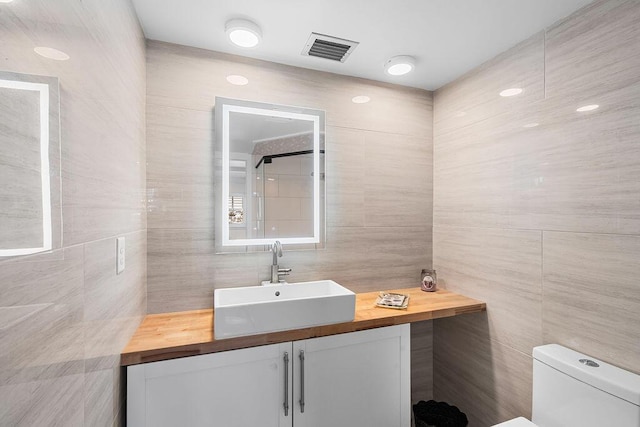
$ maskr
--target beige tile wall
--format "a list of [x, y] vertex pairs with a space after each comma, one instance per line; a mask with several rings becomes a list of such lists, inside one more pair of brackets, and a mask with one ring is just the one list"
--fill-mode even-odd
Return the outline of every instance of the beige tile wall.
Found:
[[[214, 140], [212, 126], [215, 96], [222, 96], [299, 105], [325, 109], [327, 113], [327, 189], [328, 193], [327, 222], [331, 229], [327, 234], [327, 249], [319, 251], [285, 253], [282, 264], [295, 269], [289, 280], [332, 274], [331, 264], [351, 263], [348, 285], [361, 290], [378, 288], [372, 281], [391, 278], [396, 286], [413, 285], [419, 275], [419, 266], [430, 262], [430, 217], [411, 212], [429, 212], [431, 203], [431, 94], [427, 92], [226, 55], [198, 49], [148, 41], [148, 189], [149, 199], [148, 226], [150, 239], [160, 239], [157, 244], [149, 244], [149, 264], [164, 264], [163, 273], [149, 280], [149, 312], [163, 312], [194, 307], [180, 298], [155, 298], [156, 292], [166, 289], [187, 299], [193, 291], [201, 296], [199, 307], [211, 306], [214, 287], [251, 285], [268, 276], [269, 253], [237, 257], [242, 265], [253, 267], [238, 272], [232, 267], [235, 256], [214, 254], [213, 180], [212, 161]], [[202, 276], [199, 286], [183, 276], [184, 263], [192, 253], [196, 241], [199, 260], [188, 268], [196, 275], [208, 269], [226, 273], [216, 277]], [[363, 243], [382, 235], [396, 251], [389, 257], [383, 249]], [[339, 236], [346, 232], [362, 236], [351, 240], [350, 254], [340, 253]], [[224, 78], [233, 73], [246, 75], [250, 82], [247, 86], [232, 86]], [[365, 93], [373, 98], [369, 104], [357, 105], [350, 102], [352, 95]], [[167, 264], [160, 253], [177, 254], [176, 262]], [[379, 275], [381, 262], [395, 274]], [[409, 178], [405, 179], [397, 171], [401, 165]], [[155, 267], [149, 267], [149, 275], [155, 275]], [[168, 243], [182, 246], [169, 250]], [[156, 123], [162, 123], [162, 132], [158, 132]], [[399, 209], [400, 199], [406, 205]], [[318, 261], [324, 261], [321, 269]]]
[[[152, 313], [212, 307], [214, 288], [255, 285], [269, 277], [270, 253], [216, 255], [215, 251], [214, 220], [213, 128], [215, 96], [302, 106], [326, 110], [326, 146], [327, 228], [325, 250], [310, 251], [285, 251], [280, 266], [293, 268], [289, 281], [331, 278], [356, 291], [364, 291], [417, 285], [421, 269], [431, 266], [432, 154], [432, 96], [429, 92], [285, 66], [149, 40], [147, 44], [147, 95], [148, 151], [147, 184], [149, 204], [148, 217], [148, 310]], [[426, 374], [415, 380], [414, 398], [429, 398], [431, 394], [431, 329], [429, 325], [422, 328], [420, 345], [414, 347], [414, 360]], [[247, 86], [233, 86], [224, 79], [230, 74], [242, 74], [250, 80]], [[351, 97], [368, 94], [372, 100], [367, 104], [352, 104]]]
[[[0, 261], [0, 426], [105, 426], [120, 425], [124, 400], [119, 354], [146, 310], [146, 291], [145, 130], [144, 119], [145, 71], [144, 38], [129, 0], [97, 1], [31, 0], [0, 4], [1, 70], [58, 77], [60, 85], [63, 242], [62, 248], [51, 253]], [[115, 271], [115, 236], [125, 235], [127, 255], [125, 271], [119, 276]], [[32, 52], [35, 46], [50, 46], [64, 51], [72, 57], [63, 63], [43, 58]]]
[[[434, 323], [434, 397], [456, 403], [469, 415], [471, 426], [486, 426], [520, 415], [531, 415], [531, 347], [547, 343], [559, 343], [640, 374], [640, 287], [638, 283], [640, 248], [640, 72], [640, 2], [620, 0], [599, 0], [435, 92], [434, 159], [434, 266], [444, 287], [487, 301], [488, 313]], [[512, 98], [498, 97], [500, 89], [523, 87], [523, 94]], [[576, 113], [577, 106], [599, 104], [601, 108], [590, 113]], [[522, 127], [530, 123], [539, 123], [537, 127]]]

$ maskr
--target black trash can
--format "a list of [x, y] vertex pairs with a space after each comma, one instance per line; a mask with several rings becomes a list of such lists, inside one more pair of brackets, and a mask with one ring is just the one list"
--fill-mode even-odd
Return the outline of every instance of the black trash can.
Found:
[[413, 406], [414, 418], [416, 427], [466, 427], [468, 424], [467, 416], [456, 407], [450, 405], [445, 402], [438, 402], [431, 400], [427, 402], [421, 401]]

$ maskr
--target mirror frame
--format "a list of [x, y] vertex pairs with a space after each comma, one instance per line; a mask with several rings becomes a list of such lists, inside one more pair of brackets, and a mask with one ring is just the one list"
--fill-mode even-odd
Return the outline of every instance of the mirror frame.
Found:
[[59, 211], [57, 212], [59, 201], [54, 207], [52, 189], [59, 186], [52, 184], [52, 178], [59, 179], [59, 166], [50, 163], [60, 159], [50, 158], [52, 150], [60, 150], [59, 141], [59, 114], [58, 79], [54, 77], [40, 76], [7, 72], [0, 72], [0, 87], [3, 88], [39, 92], [39, 106], [40, 130], [39, 134], [41, 187], [42, 199], [42, 246], [8, 249], [0, 249], [0, 258], [27, 255], [50, 251], [61, 245], [61, 239], [53, 233], [60, 229], [59, 224], [54, 224], [54, 212], [58, 222]]
[[[216, 97], [215, 107], [216, 125], [216, 140], [220, 141], [215, 153], [221, 153], [219, 169], [221, 173], [217, 180], [220, 184], [218, 194], [219, 207], [218, 212], [219, 216], [216, 220], [216, 225], [218, 246], [224, 248], [270, 245], [277, 240], [284, 244], [317, 244], [322, 243], [321, 232], [324, 228], [320, 223], [323, 216], [320, 211], [321, 207], [320, 180], [322, 171], [320, 168], [321, 134], [324, 134], [325, 113], [321, 110], [264, 103]], [[309, 121], [313, 124], [313, 195], [314, 217], [313, 236], [230, 239], [228, 219], [230, 180], [230, 127], [229, 123], [230, 113], [237, 113], [284, 118]]]

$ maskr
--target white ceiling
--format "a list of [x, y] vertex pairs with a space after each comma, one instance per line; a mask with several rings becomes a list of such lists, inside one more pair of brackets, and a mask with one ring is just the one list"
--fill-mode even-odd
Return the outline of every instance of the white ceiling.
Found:
[[[147, 38], [245, 56], [279, 63], [433, 90], [445, 84], [592, 1], [586, 0], [296, 0], [132, 0]], [[361, 42], [345, 63], [301, 55], [311, 31]], [[263, 43], [254, 49], [244, 49], [231, 45], [225, 37], [225, 22], [232, 18], [249, 18], [262, 28]], [[384, 62], [394, 55], [412, 55], [418, 60], [416, 70], [408, 75], [396, 77], [386, 75], [383, 68]]]

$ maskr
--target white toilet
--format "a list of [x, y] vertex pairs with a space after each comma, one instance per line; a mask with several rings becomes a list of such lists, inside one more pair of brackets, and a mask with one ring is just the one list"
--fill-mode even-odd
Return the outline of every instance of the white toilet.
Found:
[[521, 417], [496, 425], [502, 427], [640, 427], [640, 376], [592, 358], [556, 344], [552, 344], [533, 348], [533, 405], [532, 410], [533, 422]]

